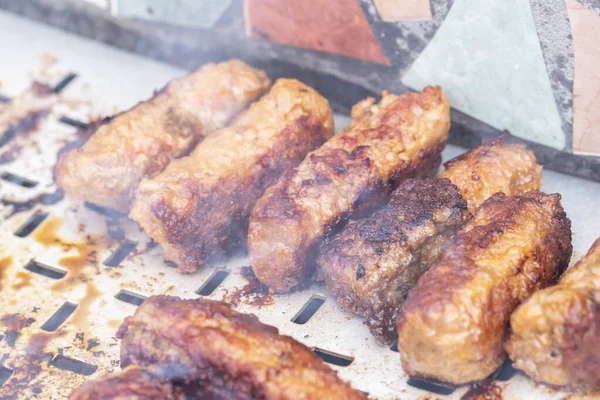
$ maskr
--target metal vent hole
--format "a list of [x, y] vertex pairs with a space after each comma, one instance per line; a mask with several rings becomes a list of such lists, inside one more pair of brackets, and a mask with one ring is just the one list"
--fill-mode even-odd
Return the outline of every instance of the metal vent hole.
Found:
[[69, 317], [73, 313], [77, 307], [77, 304], [66, 302], [42, 325], [41, 329], [48, 332], [53, 332], [61, 326]]
[[23, 238], [27, 236], [31, 233], [47, 218], [48, 214], [41, 212], [37, 212], [29, 218], [14, 234], [19, 237]]
[[51, 361], [51, 365], [59, 369], [65, 370], [73, 372], [77, 374], [88, 376], [92, 374], [97, 371], [97, 366], [75, 359], [62, 355], [58, 355]]
[[35, 187], [38, 183], [38, 182], [22, 177], [13, 174], [9, 172], [4, 172], [0, 177], [2, 180], [27, 188], [31, 188]]
[[59, 119], [59, 122], [73, 127], [81, 129], [86, 129], [90, 127], [91, 126], [87, 123], [77, 120], [71, 118], [66, 116], [64, 116]]
[[1, 386], [9, 379], [13, 372], [13, 371], [5, 367], [1, 366], [0, 367], [0, 386]]
[[513, 365], [512, 361], [508, 358], [506, 360], [500, 368], [495, 379], [501, 381], [507, 381], [513, 377], [516, 372], [516, 370]]
[[326, 300], [325, 297], [314, 294], [296, 315], [292, 318], [292, 322], [303, 325], [311, 319], [315, 313], [319, 310]]
[[126, 303], [138, 306], [142, 304], [146, 298], [145, 296], [141, 295], [125, 290], [121, 290], [116, 296], [115, 294], [115, 298]]
[[437, 382], [426, 380], [411, 378], [407, 382], [407, 384], [413, 387], [423, 390], [442, 395], [449, 395], [455, 391], [455, 387], [449, 384], [446, 384], [441, 382]]
[[229, 272], [224, 270], [218, 270], [213, 273], [208, 279], [196, 292], [198, 294], [202, 296], [208, 296], [213, 293], [216, 288], [224, 281], [229, 274]]
[[61, 279], [67, 275], [67, 271], [62, 270], [57, 268], [48, 266], [44, 264], [40, 263], [35, 260], [30, 260], [24, 268], [29, 271], [52, 279], [57, 279], [55, 280]]
[[129, 240], [125, 240], [125, 241], [121, 243], [114, 253], [113, 253], [104, 261], [104, 265], [111, 267], [119, 266], [122, 261], [135, 249], [137, 243]]
[[0, 137], [0, 147], [6, 145], [9, 141], [13, 139], [17, 133], [18, 128], [16, 127], [18, 126], [10, 126]]
[[65, 88], [77, 77], [76, 73], [70, 72], [72, 73], [69, 73], [51, 89], [51, 93], [55, 94], [59, 93]]
[[113, 209], [102, 207], [92, 203], [86, 202], [84, 203], [85, 207], [91, 210], [112, 218], [118, 218], [128, 215], [124, 213], [121, 213]]
[[343, 355], [326, 350], [315, 347], [311, 350], [325, 362], [331, 364], [339, 366], [344, 367], [351, 365], [355, 358]]

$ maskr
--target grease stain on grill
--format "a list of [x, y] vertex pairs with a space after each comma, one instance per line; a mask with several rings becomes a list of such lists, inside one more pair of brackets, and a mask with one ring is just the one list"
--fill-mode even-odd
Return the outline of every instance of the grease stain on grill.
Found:
[[41, 212], [37, 212], [29, 218], [20, 228], [15, 231], [15, 236], [23, 238], [27, 236], [31, 233], [47, 218], [48, 214]]
[[3, 280], [7, 270], [12, 267], [13, 263], [13, 259], [10, 255], [0, 259], [0, 291], [2, 290], [3, 284]]
[[53, 279], [58, 280], [63, 278], [67, 275], [67, 271], [62, 270], [58, 268], [52, 267], [38, 262], [32, 259], [28, 263], [25, 267], [25, 269], [34, 273]]
[[30, 287], [31, 285], [31, 280], [33, 276], [31, 273], [23, 271], [17, 271], [15, 275], [16, 279], [15, 281], [11, 286], [11, 288], [15, 291], [19, 291], [24, 288], [26, 287]]
[[223, 299], [223, 301], [235, 306], [237, 306], [242, 303], [260, 308], [260, 307], [267, 306], [274, 304], [274, 298], [269, 293], [268, 287], [260, 282], [250, 266], [245, 266], [240, 269], [241, 275], [249, 282], [242, 287], [231, 291], [223, 289], [226, 293]]
[[216, 270], [208, 279], [196, 292], [198, 294], [202, 296], [208, 296], [213, 293], [216, 288], [224, 281], [229, 274], [229, 272], [225, 270]]
[[97, 368], [95, 365], [59, 354], [51, 361], [51, 365], [59, 369], [70, 371], [82, 375], [87, 376], [91, 375], [96, 372]]
[[302, 325], [308, 322], [321, 307], [324, 303], [326, 299], [322, 296], [318, 295], [312, 295], [308, 301], [296, 315], [292, 318], [292, 322], [298, 324]]
[[464, 394], [461, 398], [461, 400], [503, 400], [502, 390], [503, 392], [503, 387], [497, 384], [495, 381], [490, 379], [479, 384], [472, 385], [468, 392]]
[[427, 380], [414, 378], [410, 378], [407, 382], [407, 384], [413, 387], [423, 390], [442, 395], [450, 395], [455, 391], [455, 387], [453, 385], [433, 380]]
[[2, 388], [2, 394], [7, 398], [11, 398], [31, 387], [31, 383], [44, 369], [43, 365], [52, 359], [52, 353], [46, 350], [47, 344], [55, 338], [62, 335], [62, 332], [59, 330], [52, 333], [42, 332], [32, 335], [29, 339], [28, 344], [24, 351], [16, 356], [13, 360], [13, 364], [19, 366], [19, 373], [12, 375]]
[[9, 347], [13, 348], [22, 330], [28, 327], [35, 322], [34, 318], [29, 317], [16, 313], [18, 314], [13, 314], [3, 317], [0, 321], [3, 324], [7, 327], [4, 337]]
[[63, 90], [77, 77], [76, 73], [70, 72], [49, 91], [54, 94], [60, 93]]
[[25, 201], [17, 201], [6, 199], [0, 200], [1, 204], [7, 207], [11, 207], [13, 212], [7, 217], [11, 217], [15, 214], [31, 210], [39, 204], [44, 205], [53, 205], [61, 201], [64, 197], [64, 193], [61, 189], [57, 189], [54, 193], [44, 193], [40, 194], [33, 198]]
[[53, 332], [57, 330], [71, 315], [77, 307], [77, 305], [69, 302], [65, 302], [42, 326], [41, 329], [48, 332]]
[[325, 362], [331, 364], [342, 367], [346, 367], [352, 364], [355, 358], [336, 353], [316, 347], [311, 350]]
[[121, 290], [116, 296], [115, 294], [115, 298], [119, 300], [136, 306], [140, 306], [146, 298], [145, 296], [125, 290]]
[[137, 243], [126, 239], [123, 243], [121, 243], [114, 253], [113, 253], [104, 261], [104, 265], [110, 267], [114, 267], [119, 266], [122, 261], [136, 248]]
[[9, 379], [13, 372], [13, 371], [5, 367], [1, 366], [0, 367], [0, 387]]
[[0, 146], [1, 150], [0, 155], [0, 164], [5, 164], [14, 161], [20, 154], [23, 147], [23, 143], [13, 143], [9, 147], [5, 147], [11, 143], [9, 142], [15, 142], [16, 137], [26, 137], [38, 129], [39, 125], [49, 114], [49, 109], [42, 109], [29, 112], [26, 116], [20, 119], [11, 126], [0, 137]]
[[22, 177], [16, 175], [9, 172], [5, 172], [0, 175], [0, 179], [14, 184], [26, 188], [31, 188], [35, 187], [38, 183], [35, 181]]

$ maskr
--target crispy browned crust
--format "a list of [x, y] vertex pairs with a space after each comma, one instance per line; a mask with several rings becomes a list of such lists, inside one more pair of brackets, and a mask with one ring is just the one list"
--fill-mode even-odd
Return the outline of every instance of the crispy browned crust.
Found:
[[238, 243], [245, 244], [249, 215], [255, 203], [268, 187], [274, 184], [284, 171], [297, 165], [308, 152], [319, 146], [331, 136], [333, 129], [332, 113], [327, 100], [305, 84], [293, 79], [281, 79], [276, 82], [271, 91], [238, 117], [232, 125], [212, 135], [199, 145], [190, 156], [174, 161], [159, 175], [142, 181], [129, 216], [138, 222], [151, 237], [163, 247], [166, 259], [177, 263], [180, 272], [194, 272], [211, 255]]
[[403, 367], [409, 375], [449, 382], [453, 384], [463, 384], [484, 379], [501, 365], [505, 357], [503, 344], [510, 314], [523, 300], [537, 290], [554, 283], [567, 267], [572, 252], [570, 222], [561, 206], [559, 193], [549, 195], [536, 191], [520, 196], [509, 197], [499, 193], [493, 196], [482, 205], [472, 221], [456, 235], [454, 242], [444, 253], [441, 259], [432, 265], [409, 293], [398, 319], [399, 345]]
[[248, 240], [249, 254], [252, 266], [258, 278], [276, 292], [288, 292], [307, 278], [313, 273], [316, 250], [324, 237], [350, 216], [368, 212], [396, 186], [407, 178], [427, 176], [435, 172], [440, 161], [440, 152], [444, 148], [450, 123], [448, 102], [439, 87], [426, 87], [422, 93], [406, 93], [400, 96], [385, 93], [380, 103], [374, 106], [374, 99], [369, 98], [355, 105], [352, 111], [352, 124], [342, 133], [336, 135], [320, 148], [312, 153], [292, 172], [283, 176], [277, 184], [267, 190], [254, 209], [251, 217]]
[[77, 389], [69, 396], [69, 400], [156, 400], [160, 399], [171, 400], [183, 400], [186, 398], [179, 389], [173, 386], [170, 382], [159, 375], [148, 370], [134, 366], [130, 366], [118, 374], [111, 376], [103, 377], [83, 385]]
[[133, 316], [126, 319], [118, 334], [122, 340], [121, 355], [121, 365], [126, 366], [132, 364], [143, 366], [157, 364], [164, 368], [185, 372], [187, 381], [195, 381], [207, 391], [222, 394], [223, 398], [236, 399], [366, 399], [366, 397], [338, 378], [337, 374], [307, 348], [290, 337], [280, 335], [277, 329], [260, 323], [255, 316], [235, 312], [227, 304], [203, 299], [187, 300], [166, 296], [154, 296], [144, 301]]
[[325, 241], [317, 261], [320, 273], [325, 280], [327, 289], [332, 293], [338, 303], [348, 310], [364, 317], [372, 334], [388, 345], [397, 338], [396, 316], [406, 295], [429, 265], [437, 259], [454, 234], [470, 217], [466, 203], [462, 198], [457, 187], [448, 180], [428, 180], [408, 180], [393, 192], [387, 205], [367, 218], [356, 221], [350, 221], [340, 234], [333, 236]]
[[217, 64], [208, 64], [186, 77], [172, 81], [150, 99], [117, 116], [99, 127], [82, 148], [70, 150], [61, 157], [55, 170], [57, 184], [63, 188], [69, 196], [125, 212], [129, 210], [130, 196], [142, 178], [160, 171], [173, 159], [185, 155], [203, 138], [214, 131], [225, 126], [235, 115], [269, 89], [271, 82], [264, 72], [250, 67], [238, 59]]
[[542, 167], [537, 163], [534, 153], [521, 144], [503, 144], [507, 135], [504, 135], [491, 142], [486, 142], [474, 149], [445, 163], [446, 170], [439, 177], [448, 178], [459, 188], [463, 197], [469, 204], [469, 210], [473, 215], [479, 206], [492, 195], [498, 192], [504, 193], [508, 196], [519, 195], [532, 190], [539, 190], [543, 184], [542, 173]]
[[565, 386], [575, 389], [600, 390], [600, 239], [598, 239], [584, 258], [565, 274], [558, 285], [539, 291], [521, 305], [511, 316], [511, 335], [505, 347], [517, 368], [521, 369], [536, 381], [555, 386]]

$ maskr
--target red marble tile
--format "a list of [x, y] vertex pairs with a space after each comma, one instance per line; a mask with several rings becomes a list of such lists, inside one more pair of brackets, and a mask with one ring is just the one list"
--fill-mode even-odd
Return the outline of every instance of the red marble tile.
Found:
[[600, 156], [600, 51], [600, 17], [593, 11], [580, 4], [575, 0], [567, 0], [568, 13], [572, 31], [574, 51], [574, 58], [573, 117], [573, 150], [577, 153], [591, 154]]
[[357, 0], [245, 0], [245, 8], [246, 30], [247, 35], [255, 38], [302, 48], [339, 54], [386, 65], [390, 64], [381, 47], [371, 30], [370, 26]]
[[432, 18], [431, 9], [429, 0], [374, 0], [375, 5], [381, 19], [388, 22], [401, 21], [431, 20]]

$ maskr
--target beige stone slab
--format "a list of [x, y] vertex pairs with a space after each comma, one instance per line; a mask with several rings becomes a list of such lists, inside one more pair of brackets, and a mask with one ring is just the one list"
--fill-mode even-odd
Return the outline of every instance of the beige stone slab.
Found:
[[600, 17], [593, 11], [580, 4], [575, 0], [567, 0], [568, 13], [571, 25], [574, 49], [574, 69], [573, 102], [573, 151], [576, 153], [596, 155], [600, 156], [600, 75], [599, 71], [600, 59]]

